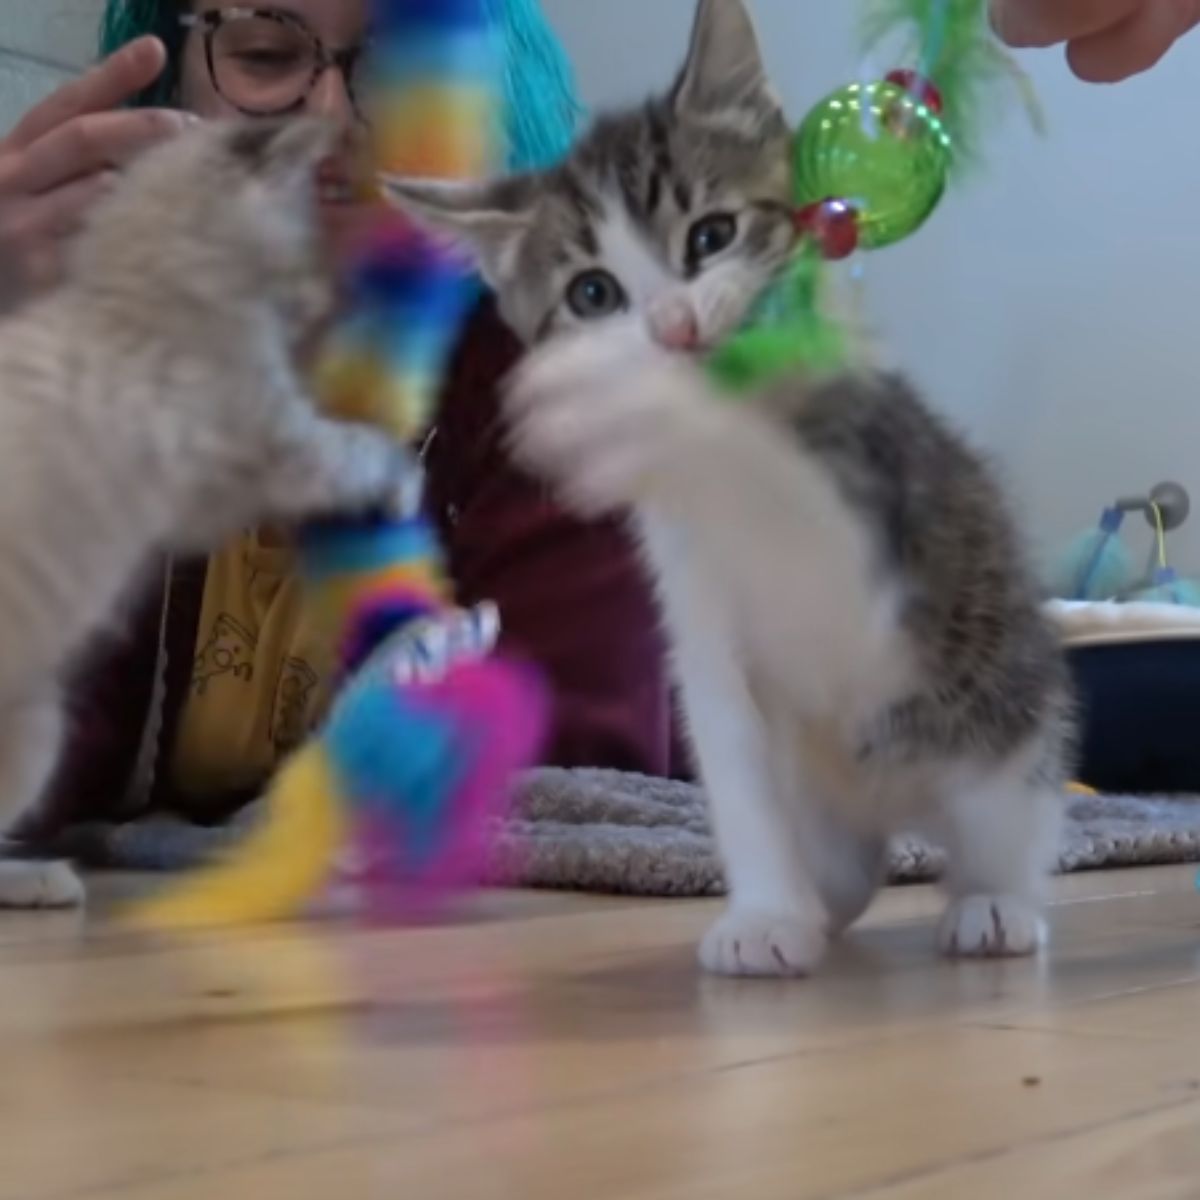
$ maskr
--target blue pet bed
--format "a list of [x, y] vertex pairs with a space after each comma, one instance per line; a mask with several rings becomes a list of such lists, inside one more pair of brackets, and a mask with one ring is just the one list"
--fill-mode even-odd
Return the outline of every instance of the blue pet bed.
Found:
[[1074, 605], [1058, 602], [1051, 605], [1052, 614], [1062, 626], [1068, 658], [1083, 709], [1081, 759], [1078, 778], [1090, 787], [1109, 794], [1143, 794], [1200, 793], [1200, 610], [1175, 605], [1098, 603]]

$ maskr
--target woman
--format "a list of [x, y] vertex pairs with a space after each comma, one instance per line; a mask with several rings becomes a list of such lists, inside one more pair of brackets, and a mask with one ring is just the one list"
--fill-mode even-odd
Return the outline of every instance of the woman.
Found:
[[[73, 821], [124, 816], [154, 805], [205, 820], [220, 819], [258, 793], [280, 759], [318, 719], [327, 697], [328, 664], [322, 641], [306, 626], [287, 536], [279, 531], [257, 531], [206, 562], [159, 563], [150, 570], [124, 634], [93, 650], [74, 692], [75, 733], [46, 806], [17, 832], [34, 843]], [[489, 599], [499, 604], [508, 646], [539, 663], [555, 685], [557, 718], [548, 763], [602, 765], [666, 774], [674, 767], [670, 704], [651, 599], [631, 548], [617, 526], [578, 524], [558, 511], [506, 459], [496, 401], [496, 384], [514, 363], [519, 348], [485, 299], [462, 337], [424, 453], [431, 497], [463, 603]], [[275, 0], [264, 9], [227, 8], [218, 0], [111, 0], [105, 22], [106, 62], [32, 112], [0, 146], [0, 255], [22, 264], [26, 290], [52, 283], [59, 267], [61, 242], [123, 160], [181, 125], [173, 105], [202, 118], [305, 111], [337, 118], [346, 131], [341, 153], [324, 164], [318, 181], [326, 232], [336, 249], [362, 216], [348, 186], [350, 149], [362, 129], [356, 92], [365, 29], [366, 0]], [[555, 45], [536, 8], [510, 0], [506, 12], [513, 166], [531, 165], [563, 152], [575, 109]], [[162, 107], [113, 112], [131, 98]]]

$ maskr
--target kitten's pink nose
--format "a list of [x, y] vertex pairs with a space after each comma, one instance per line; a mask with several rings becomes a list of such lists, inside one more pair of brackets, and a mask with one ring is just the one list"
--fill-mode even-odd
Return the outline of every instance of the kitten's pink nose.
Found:
[[664, 314], [655, 324], [654, 332], [656, 339], [665, 348], [678, 351], [691, 351], [699, 346], [699, 327], [694, 313], [690, 309], [675, 308], [668, 314]]

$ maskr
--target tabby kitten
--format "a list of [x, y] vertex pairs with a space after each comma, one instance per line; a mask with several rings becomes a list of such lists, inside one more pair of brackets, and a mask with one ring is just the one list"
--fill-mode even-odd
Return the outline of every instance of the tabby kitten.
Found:
[[[71, 655], [116, 611], [121, 594], [155, 549], [205, 551], [249, 525], [375, 505], [396, 494], [401, 454], [381, 432], [320, 417], [293, 364], [294, 351], [330, 311], [333, 295], [318, 233], [314, 170], [333, 147], [333, 133], [321, 122], [213, 124], [190, 132], [138, 160], [93, 217], [74, 248], [65, 285], [0, 324], [0, 625], [0, 824], [37, 802], [54, 767], [63, 730], [60, 677]], [[0, 862], [0, 904], [65, 904], [80, 899], [79, 883], [65, 865]]]
[[790, 975], [811, 972], [834, 936], [862, 914], [882, 880], [889, 834], [923, 831], [950, 851], [949, 902], [938, 939], [948, 955], [987, 956], [1030, 954], [1042, 938], [1041, 892], [1055, 854], [1072, 720], [1066, 671], [1000, 491], [982, 461], [895, 376], [862, 372], [831, 379], [784, 377], [747, 399], [718, 395], [695, 356], [737, 328], [793, 250], [786, 119], [766, 79], [754, 28], [741, 0], [701, 0], [686, 65], [670, 92], [633, 111], [600, 117], [559, 169], [471, 188], [392, 180], [394, 199], [417, 217], [471, 244], [508, 320], [534, 349], [509, 386], [507, 405], [516, 453], [583, 514], [632, 512], [659, 590], [683, 699], [727, 872], [730, 904], [700, 946], [703, 965], [727, 974]]

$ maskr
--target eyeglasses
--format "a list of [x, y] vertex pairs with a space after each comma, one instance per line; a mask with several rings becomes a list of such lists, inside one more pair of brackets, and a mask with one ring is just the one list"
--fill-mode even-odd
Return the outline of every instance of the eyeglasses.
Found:
[[330, 50], [302, 20], [290, 13], [269, 8], [231, 7], [180, 16], [180, 24], [186, 29], [203, 31], [207, 64], [212, 83], [219, 96], [245, 115], [276, 116], [300, 110], [326, 70], [336, 68], [342, 73], [351, 100], [359, 112], [355, 89], [366, 47], [362, 45], [340, 50]]

